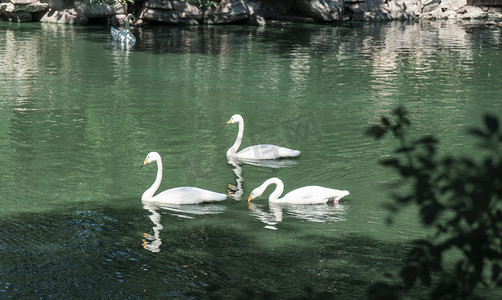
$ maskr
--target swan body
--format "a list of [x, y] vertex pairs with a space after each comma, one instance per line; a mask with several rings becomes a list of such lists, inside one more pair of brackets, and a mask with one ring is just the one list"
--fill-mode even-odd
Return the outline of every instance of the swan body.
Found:
[[250, 201], [262, 195], [268, 186], [272, 184], [276, 185], [275, 190], [270, 195], [268, 200], [272, 203], [304, 204], [321, 204], [330, 201], [337, 203], [342, 198], [350, 194], [345, 190], [339, 190], [317, 186], [308, 186], [296, 189], [288, 193], [281, 198], [278, 198], [282, 195], [284, 188], [284, 183], [278, 178], [274, 177], [267, 180], [260, 186], [254, 189], [247, 200]]
[[207, 202], [222, 201], [228, 197], [224, 194], [210, 191], [194, 187], [179, 187], [170, 189], [162, 192], [154, 196], [155, 193], [159, 187], [162, 180], [162, 161], [160, 155], [156, 152], [150, 152], [147, 156], [140, 168], [153, 162], [157, 162], [157, 167], [158, 167], [156, 179], [152, 186], [143, 193], [142, 197], [142, 201], [146, 201], [164, 204], [197, 204]]
[[269, 144], [261, 144], [245, 148], [238, 152], [237, 151], [241, 144], [243, 136], [244, 128], [244, 122], [242, 116], [238, 114], [234, 114], [231, 118], [226, 124], [230, 124], [239, 123], [239, 129], [237, 137], [233, 145], [228, 149], [227, 153], [227, 157], [233, 157], [246, 160], [262, 160], [269, 159], [288, 158], [295, 157], [300, 155], [300, 151], [277, 146]]
[[136, 39], [130, 30], [129, 20], [131, 19], [134, 20], [134, 16], [132, 14], [128, 14], [125, 21], [125, 28], [122, 30], [117, 30], [116, 28], [112, 27], [111, 26], [110, 32], [112, 36], [113, 40], [121, 44], [124, 44], [130, 46], [134, 45], [136, 41]]

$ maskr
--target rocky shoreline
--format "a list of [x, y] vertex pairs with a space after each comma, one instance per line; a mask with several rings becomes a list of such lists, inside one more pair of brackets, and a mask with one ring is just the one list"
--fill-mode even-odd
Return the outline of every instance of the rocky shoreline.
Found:
[[220, 24], [237, 23], [261, 26], [278, 22], [307, 23], [334, 23], [352, 21], [369, 21], [425, 19], [484, 20], [489, 24], [502, 26], [502, 1], [498, 0], [222, 0], [217, 7], [210, 6], [202, 8], [183, 1], [157, 0], [136, 0], [133, 6], [118, 4], [92, 3], [88, 0], [0, 0], [0, 19], [15, 22], [41, 22], [75, 24], [85, 24], [91, 22], [99, 22], [115, 24], [122, 23], [127, 13], [132, 12], [137, 20], [136, 25], [151, 23], [196, 25], [203, 24]]

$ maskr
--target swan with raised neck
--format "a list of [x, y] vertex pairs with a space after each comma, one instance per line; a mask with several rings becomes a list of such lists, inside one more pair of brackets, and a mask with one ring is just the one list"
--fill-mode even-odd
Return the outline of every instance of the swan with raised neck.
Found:
[[204, 202], [208, 202], [221, 201], [227, 198], [226, 194], [219, 193], [194, 187], [179, 187], [166, 190], [154, 196], [155, 193], [158, 189], [162, 180], [163, 173], [162, 170], [162, 160], [160, 156], [157, 152], [150, 152], [145, 159], [143, 163], [140, 167], [141, 168], [151, 163], [156, 162], [157, 164], [157, 176], [152, 186], [145, 191], [142, 196], [142, 201], [146, 201], [169, 204], [196, 204]]
[[243, 136], [244, 130], [244, 121], [241, 115], [235, 113], [226, 124], [233, 124], [238, 123], [239, 128], [237, 136], [233, 145], [228, 149], [227, 153], [227, 157], [233, 157], [241, 159], [260, 160], [269, 159], [288, 158], [295, 157], [300, 155], [300, 151], [278, 146], [269, 144], [261, 144], [248, 147], [237, 152], [241, 144]]

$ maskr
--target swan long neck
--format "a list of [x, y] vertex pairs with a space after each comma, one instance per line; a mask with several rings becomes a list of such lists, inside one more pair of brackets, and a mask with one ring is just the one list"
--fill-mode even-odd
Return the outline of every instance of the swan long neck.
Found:
[[162, 180], [163, 173], [162, 170], [162, 162], [160, 158], [157, 161], [157, 175], [155, 180], [151, 187], [144, 192], [142, 196], [142, 200], [149, 200], [154, 197], [153, 196], [159, 187]]
[[273, 202], [277, 201], [282, 194], [284, 189], [284, 185], [282, 181], [278, 178], [274, 178], [271, 178], [265, 181], [262, 185], [264, 188], [265, 190], [269, 185], [273, 184], [277, 185], [276, 186], [275, 190], [271, 193], [269, 197], [269, 201]]
[[244, 122], [242, 119], [239, 123], [238, 121], [239, 127], [239, 128], [237, 136], [233, 145], [229, 148], [227, 152], [227, 156], [232, 156], [236, 154], [241, 144], [243, 136], [244, 128]]
[[130, 26], [129, 21], [130, 23], [130, 18], [129, 16], [127, 17], [126, 18], [124, 26], [125, 24], [125, 30], [126, 32], [130, 32]]

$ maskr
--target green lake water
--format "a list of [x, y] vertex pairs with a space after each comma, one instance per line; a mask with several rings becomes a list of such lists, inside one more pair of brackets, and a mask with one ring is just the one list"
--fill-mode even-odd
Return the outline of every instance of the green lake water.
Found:
[[[400, 212], [392, 226], [385, 224], [389, 214], [384, 206], [401, 184], [397, 175], [379, 166], [378, 160], [392, 153], [395, 143], [388, 139], [377, 142], [364, 135], [364, 130], [400, 104], [410, 111], [414, 135], [433, 134], [441, 140], [441, 152], [457, 155], [478, 153], [466, 129], [481, 125], [482, 115], [488, 111], [502, 117], [502, 28], [448, 23], [372, 23], [335, 27], [326, 25], [158, 27], [133, 28], [138, 43], [127, 51], [112, 44], [108, 27], [95, 25], [85, 27], [35, 23], [23, 24], [2, 22], [0, 32], [0, 298], [219, 298], [317, 298], [359, 299], [365, 296], [367, 287], [388, 272], [397, 271], [404, 259], [410, 240], [426, 236], [413, 207]], [[228, 183], [241, 189], [221, 203], [180, 207], [144, 206], [140, 196], [155, 180], [156, 165], [139, 168], [149, 151], [160, 152], [164, 162], [164, 179], [159, 190], [188, 185], [226, 193]], [[307, 185], [317, 185], [351, 191], [338, 205], [288, 206], [269, 205], [267, 199], [272, 187], [249, 208], [246, 200], [251, 190], [270, 177], [279, 177], [285, 182], [285, 192]], [[266, 142], [300, 150], [301, 157], [274, 166], [231, 164], [224, 155], [235, 139], [238, 125], [224, 125], [235, 112], [242, 115], [246, 123], [242, 147]]]

